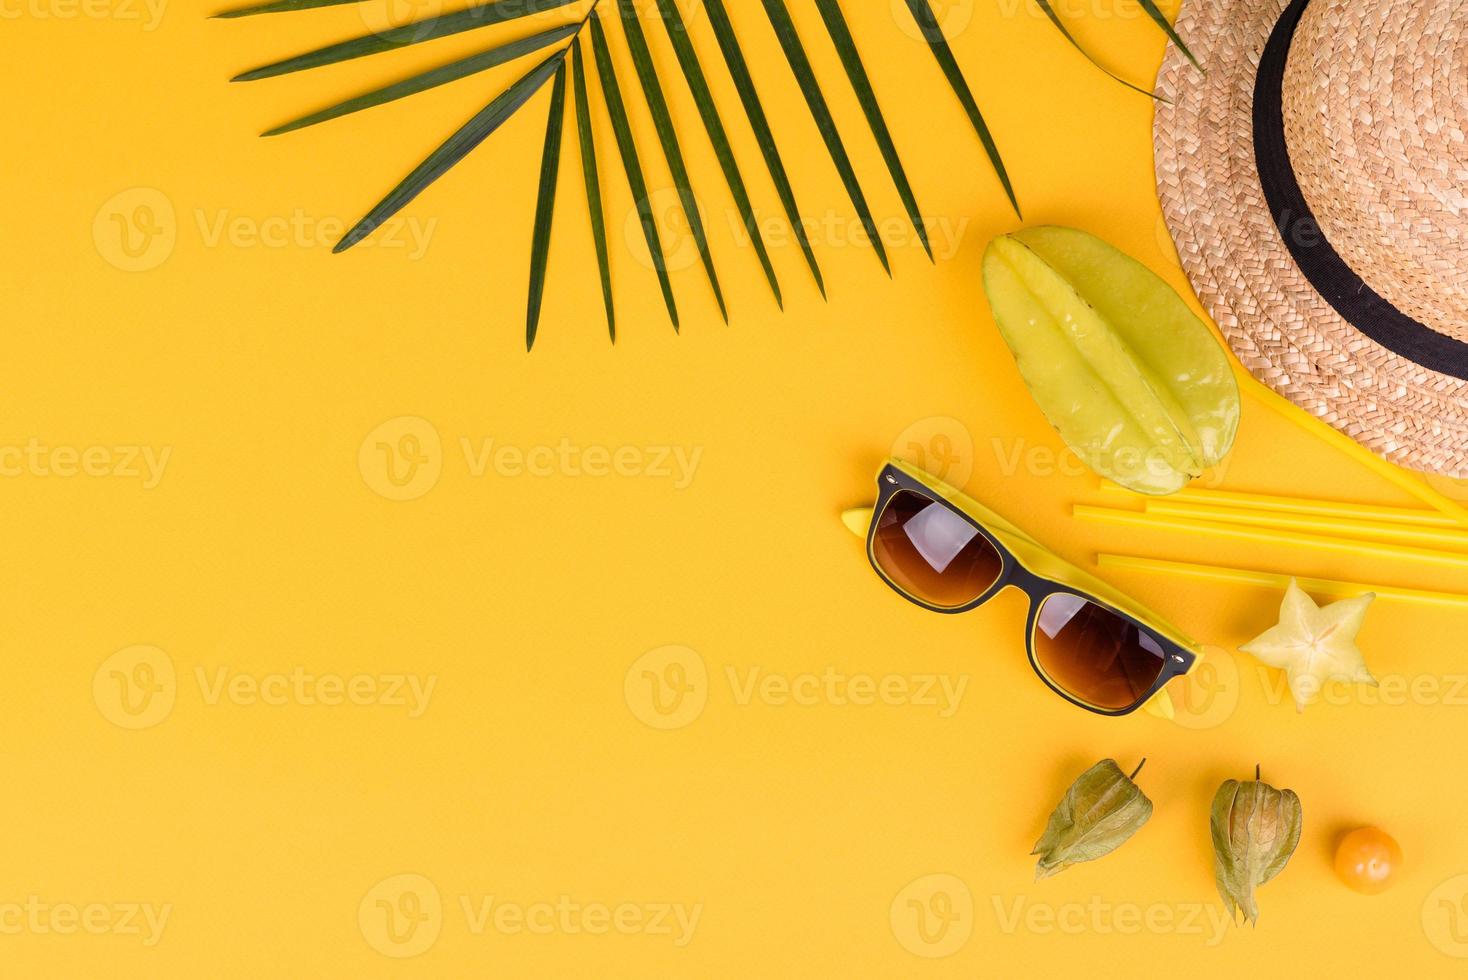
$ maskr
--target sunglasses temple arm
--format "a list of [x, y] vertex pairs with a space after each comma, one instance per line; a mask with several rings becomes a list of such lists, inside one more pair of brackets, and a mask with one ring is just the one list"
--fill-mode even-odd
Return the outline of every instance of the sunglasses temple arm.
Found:
[[1163, 687], [1143, 704], [1142, 708], [1149, 714], [1162, 719], [1172, 721], [1175, 717], [1175, 712], [1172, 700], [1167, 690]]
[[868, 506], [848, 509], [841, 514], [842, 522], [854, 535], [866, 539], [874, 511], [873, 507]]

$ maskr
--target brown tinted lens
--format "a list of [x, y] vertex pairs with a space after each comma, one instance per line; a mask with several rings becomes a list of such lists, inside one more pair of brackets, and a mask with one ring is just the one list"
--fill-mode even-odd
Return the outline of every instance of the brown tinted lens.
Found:
[[998, 552], [970, 521], [933, 499], [914, 491], [902, 490], [893, 495], [878, 517], [873, 543], [874, 558], [884, 574], [904, 592], [931, 605], [947, 608], [960, 607], [978, 598], [999, 579], [1003, 562]]
[[1061, 592], [1045, 598], [1038, 613], [1034, 638], [1036, 660], [1054, 683], [1078, 699], [1101, 709], [1118, 710], [1137, 705], [1159, 678], [1167, 656], [1156, 640], [1129, 620], [1086, 599]]

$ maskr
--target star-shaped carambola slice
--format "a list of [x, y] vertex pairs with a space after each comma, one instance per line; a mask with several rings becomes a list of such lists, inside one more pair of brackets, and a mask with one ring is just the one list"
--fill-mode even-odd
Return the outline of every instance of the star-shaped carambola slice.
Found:
[[1322, 608], [1291, 579], [1282, 604], [1279, 624], [1240, 648], [1266, 665], [1284, 670], [1298, 711], [1319, 694], [1326, 683], [1333, 679], [1376, 686], [1377, 682], [1368, 669], [1355, 642], [1367, 609], [1375, 597], [1374, 592], [1339, 601]]

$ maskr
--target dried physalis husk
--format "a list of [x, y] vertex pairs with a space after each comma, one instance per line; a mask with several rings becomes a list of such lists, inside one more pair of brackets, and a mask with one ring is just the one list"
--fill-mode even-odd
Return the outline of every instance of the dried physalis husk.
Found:
[[1097, 859], [1113, 851], [1133, 835], [1151, 816], [1153, 805], [1133, 781], [1141, 765], [1129, 776], [1122, 772], [1115, 761], [1107, 759], [1096, 764], [1078, 777], [1050, 817], [1044, 834], [1031, 853], [1040, 855], [1036, 869], [1036, 880], [1044, 879], [1074, 864]]
[[1258, 910], [1254, 895], [1255, 888], [1273, 879], [1285, 866], [1296, 848], [1301, 834], [1302, 810], [1298, 796], [1291, 789], [1280, 790], [1260, 781], [1258, 767], [1253, 781], [1228, 780], [1219, 788], [1212, 805], [1211, 824], [1217, 886], [1227, 909], [1235, 919], [1241, 910], [1245, 921], [1252, 924], [1258, 920]]

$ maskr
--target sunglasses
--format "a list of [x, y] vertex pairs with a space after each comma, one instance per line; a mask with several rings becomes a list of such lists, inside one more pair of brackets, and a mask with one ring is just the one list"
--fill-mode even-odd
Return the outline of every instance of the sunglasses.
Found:
[[1018, 588], [1030, 598], [1025, 634], [1030, 664], [1048, 686], [1070, 702], [1097, 713], [1115, 716], [1130, 714], [1160, 692], [1169, 680], [1187, 673], [1199, 659], [1198, 646], [1159, 616], [1063, 559], [987, 508], [915, 467], [893, 459], [878, 474], [879, 497], [873, 509], [848, 512], [848, 525], [861, 534], [859, 520], [869, 521], [866, 531], [868, 557], [876, 571], [892, 588], [912, 602], [939, 613], [961, 613], [980, 606], [1007, 587]]

